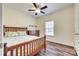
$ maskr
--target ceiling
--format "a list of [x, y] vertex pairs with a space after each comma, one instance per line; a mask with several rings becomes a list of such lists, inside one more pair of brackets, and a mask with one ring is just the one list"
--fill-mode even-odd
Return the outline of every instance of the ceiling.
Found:
[[37, 4], [43, 5], [47, 5], [48, 8], [43, 10], [45, 13], [45, 14], [40, 13], [37, 15], [36, 16], [34, 11], [29, 11], [27, 10], [33, 8], [33, 7], [32, 3], [5, 3], [4, 6], [10, 7], [22, 12], [30, 15], [34, 17], [44, 16], [55, 12], [59, 10], [67, 7], [73, 5], [70, 3], [39, 3]]

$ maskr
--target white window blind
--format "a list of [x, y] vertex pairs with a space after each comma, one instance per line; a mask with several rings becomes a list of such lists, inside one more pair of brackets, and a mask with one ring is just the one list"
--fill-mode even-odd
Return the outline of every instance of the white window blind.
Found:
[[54, 21], [47, 21], [49, 22], [45, 22], [45, 34], [50, 36], [54, 36]]

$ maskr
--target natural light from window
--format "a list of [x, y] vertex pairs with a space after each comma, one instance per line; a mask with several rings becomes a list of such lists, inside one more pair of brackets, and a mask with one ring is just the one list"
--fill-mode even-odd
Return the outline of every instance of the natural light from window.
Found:
[[49, 21], [45, 22], [45, 34], [50, 36], [54, 36], [54, 21]]

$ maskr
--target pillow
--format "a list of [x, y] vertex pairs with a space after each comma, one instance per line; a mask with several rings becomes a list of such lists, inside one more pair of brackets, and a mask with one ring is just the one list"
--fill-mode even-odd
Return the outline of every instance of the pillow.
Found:
[[23, 36], [27, 35], [26, 32], [27, 31], [17, 31], [19, 36]]
[[18, 33], [16, 32], [5, 32], [5, 37], [13, 37], [18, 36]]

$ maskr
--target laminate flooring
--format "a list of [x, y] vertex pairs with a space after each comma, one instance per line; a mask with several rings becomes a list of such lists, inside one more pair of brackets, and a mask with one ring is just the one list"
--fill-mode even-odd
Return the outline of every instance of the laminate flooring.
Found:
[[72, 47], [67, 46], [60, 44], [52, 42], [47, 41], [46, 44], [47, 45], [46, 52], [43, 50], [42, 50], [35, 56], [76, 56], [76, 53], [74, 48]]

